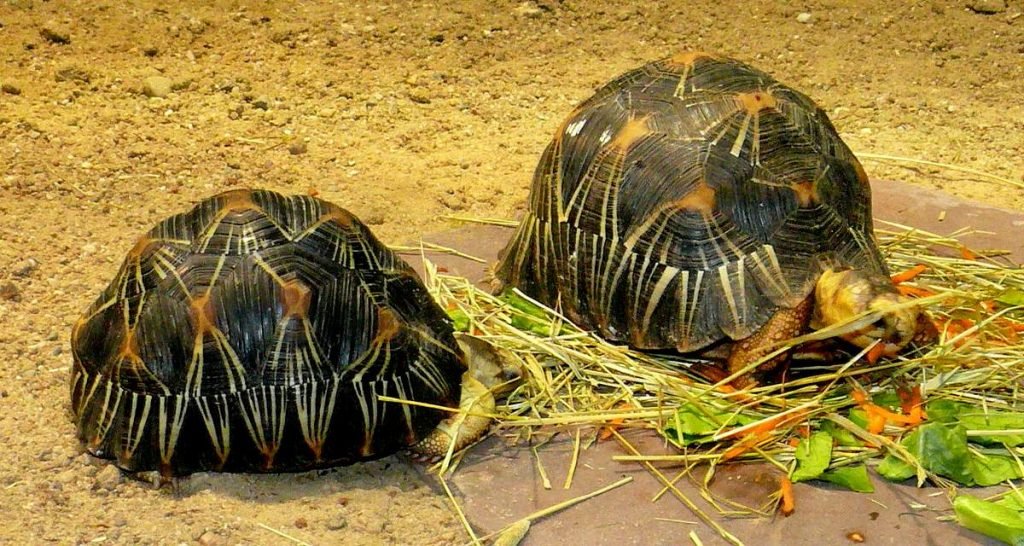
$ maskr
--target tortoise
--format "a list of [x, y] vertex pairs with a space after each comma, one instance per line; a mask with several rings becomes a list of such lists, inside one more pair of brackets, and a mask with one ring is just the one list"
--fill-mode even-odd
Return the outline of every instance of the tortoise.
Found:
[[422, 458], [436, 458], [450, 447], [459, 450], [487, 430], [488, 418], [468, 417], [454, 430], [453, 416], [435, 407], [380, 402], [383, 395], [439, 406], [457, 406], [481, 415], [494, 408], [491, 390], [515, 384], [522, 370], [476, 338], [457, 338], [448, 317], [432, 299], [415, 271], [374, 236], [366, 225], [343, 208], [310, 196], [288, 196], [265, 190], [233, 190], [207, 198], [188, 211], [163, 220], [135, 243], [114, 279], [76, 323], [72, 335], [71, 407], [79, 438], [93, 455], [112, 460], [127, 472], [156, 471], [165, 479], [203, 471], [246, 472], [289, 472], [347, 464], [410, 449]]
[[714, 370], [729, 372], [741, 384], [777, 378], [792, 353], [766, 358], [779, 341], [871, 311], [876, 320], [841, 337], [861, 349], [879, 340], [885, 355], [894, 355], [915, 339], [926, 341], [932, 322], [893, 287], [872, 230], [871, 191], [865, 171], [822, 110], [807, 96], [738, 60], [701, 52], [686, 52], [654, 61], [621, 74], [576, 107], [556, 131], [536, 168], [524, 217], [493, 268], [496, 291], [512, 286], [552, 307], [559, 307], [570, 319], [608, 339], [643, 349], [722, 355]]

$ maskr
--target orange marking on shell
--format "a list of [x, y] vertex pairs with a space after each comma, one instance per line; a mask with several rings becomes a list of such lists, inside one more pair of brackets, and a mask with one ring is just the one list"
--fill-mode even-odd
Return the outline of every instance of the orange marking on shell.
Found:
[[319, 441], [315, 441], [311, 442], [307, 442], [307, 445], [310, 449], [313, 455], [316, 462], [321, 462], [322, 456], [323, 442]]
[[212, 300], [208, 294], [203, 295], [195, 298], [191, 301], [190, 310], [195, 327], [198, 332], [203, 333], [208, 332], [215, 329], [215, 319], [216, 315]]
[[146, 235], [139, 238], [134, 246], [128, 253], [128, 259], [133, 261], [138, 260], [142, 257], [151, 246], [156, 244], [159, 242]]
[[223, 201], [222, 210], [226, 212], [237, 212], [259, 208], [253, 200], [251, 190], [242, 189], [223, 192], [220, 196]]
[[682, 66], [691, 66], [698, 60], [704, 58], [714, 58], [714, 55], [703, 51], [684, 51], [671, 56], [668, 60], [671, 64]]
[[870, 183], [866, 172], [862, 165], [858, 160], [854, 159], [852, 162], [855, 169], [856, 174], [858, 181], [862, 187], [870, 188]]
[[310, 305], [311, 295], [311, 291], [307, 285], [298, 279], [291, 279], [284, 282], [281, 286], [281, 301], [284, 308], [284, 316], [289, 317], [306, 317]]
[[775, 97], [766, 91], [754, 91], [746, 93], [740, 93], [735, 96], [735, 101], [740, 108], [751, 114], [757, 114], [766, 109], [773, 109], [777, 107], [778, 103]]
[[712, 213], [716, 201], [715, 190], [702, 181], [697, 186], [682, 198], [675, 203], [679, 209], [687, 211], [695, 211], [707, 216]]
[[378, 321], [377, 332], [373, 342], [380, 343], [389, 341], [395, 337], [399, 332], [401, 328], [401, 322], [394, 312], [389, 309], [383, 308], [378, 311]]
[[278, 446], [271, 444], [264, 449], [260, 450], [263, 457], [263, 470], [267, 471], [273, 468], [274, 464], [274, 460], [278, 447]]
[[620, 151], [625, 151], [643, 137], [653, 132], [647, 123], [649, 116], [645, 116], [640, 118], [633, 118], [626, 122], [607, 146]]
[[133, 329], [131, 329], [126, 332], [118, 351], [118, 357], [123, 360], [127, 360], [133, 363], [140, 363], [142, 360], [138, 353], [138, 343]]
[[794, 192], [800, 207], [807, 207], [818, 202], [820, 200], [813, 182], [807, 181], [792, 184], [790, 187]]
[[346, 210], [333, 204], [329, 204], [327, 212], [321, 216], [320, 221], [325, 223], [330, 221], [334, 221], [341, 226], [345, 228], [351, 228], [354, 223], [354, 216]]

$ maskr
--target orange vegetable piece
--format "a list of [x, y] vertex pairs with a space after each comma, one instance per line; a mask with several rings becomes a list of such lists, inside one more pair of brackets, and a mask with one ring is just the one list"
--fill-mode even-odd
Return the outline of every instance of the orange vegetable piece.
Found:
[[959, 249], [962, 257], [967, 260], [978, 260], [978, 255], [965, 246], [961, 245]]
[[[602, 441], [606, 440], [612, 436], [615, 430], [621, 427], [625, 419], [620, 417], [611, 419], [601, 430], [598, 436], [598, 440]], [[633, 406], [627, 402], [621, 402], [614, 407], [625, 410], [633, 409]]]
[[935, 292], [928, 289], [917, 287], [904, 285], [900, 285], [896, 287], [898, 292], [903, 295], [917, 297], [925, 297], [935, 295]]
[[783, 515], [788, 517], [790, 515], [795, 511], [795, 501], [792, 482], [788, 476], [783, 476], [780, 482], [780, 495], [781, 497], [780, 510]]
[[910, 280], [916, 277], [927, 270], [929, 268], [922, 264], [918, 264], [907, 270], [892, 276], [892, 282], [897, 285]]
[[885, 347], [883, 343], [878, 343], [871, 348], [865, 356], [866, 360], [871, 364], [876, 363], [881, 357], [884, 353]]

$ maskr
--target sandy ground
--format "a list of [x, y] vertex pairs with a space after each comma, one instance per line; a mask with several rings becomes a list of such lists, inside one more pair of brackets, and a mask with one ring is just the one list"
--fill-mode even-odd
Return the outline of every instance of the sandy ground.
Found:
[[[175, 491], [158, 491], [121, 479], [112, 467], [88, 460], [74, 440], [67, 410], [70, 324], [113, 275], [135, 237], [158, 220], [224, 188], [250, 185], [288, 192], [314, 191], [360, 215], [387, 242], [398, 243], [451, 226], [445, 214], [514, 217], [522, 205], [536, 160], [560, 119], [604, 81], [641, 63], [691, 47], [715, 51], [750, 61], [819, 100], [855, 151], [956, 164], [1019, 182], [1024, 178], [1024, 100], [1024, 20], [1021, 0], [869, 2], [807, 0], [797, 7], [730, 0], [646, 3], [544, 0], [537, 2], [304, 2], [293, 8], [282, 2], [128, 2], [1, 0], [0, 10], [0, 400], [0, 543], [284, 543], [267, 526], [311, 543], [378, 544], [446, 544], [465, 540], [445, 498], [398, 457], [323, 473], [280, 476], [197, 475]], [[1024, 211], [1024, 192], [999, 183], [922, 165], [911, 168], [866, 160], [869, 175], [939, 188], [963, 197]]]

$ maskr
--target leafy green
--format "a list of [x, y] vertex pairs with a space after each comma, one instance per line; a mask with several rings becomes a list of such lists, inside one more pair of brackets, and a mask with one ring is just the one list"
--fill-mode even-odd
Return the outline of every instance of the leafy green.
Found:
[[863, 410], [859, 408], [850, 408], [848, 415], [849, 419], [860, 428], [866, 429], [868, 425], [867, 413]]
[[891, 481], [902, 481], [910, 478], [916, 476], [916, 471], [915, 467], [911, 465], [891, 454], [887, 454], [883, 459], [876, 469], [881, 476]]
[[965, 485], [973, 485], [974, 480], [970, 470], [970, 453], [967, 448], [966, 430], [961, 425], [951, 426], [940, 423], [929, 423], [921, 426], [904, 438], [901, 444], [911, 452], [925, 469]]
[[882, 391], [872, 395], [872, 402], [876, 405], [883, 407], [890, 410], [898, 410], [901, 406], [901, 401], [898, 394], [894, 391]]
[[[974, 469], [971, 454], [968, 449], [965, 429], [961, 425], [951, 426], [941, 423], [928, 423], [917, 428], [902, 440], [901, 445], [914, 456], [921, 466], [929, 471], [964, 485], [972, 485], [976, 483], [974, 471], [985, 477], [989, 476], [987, 469]], [[880, 475], [892, 481], [900, 481], [916, 475], [915, 468], [889, 453], [883, 460], [877, 469]]]
[[460, 309], [457, 308], [447, 311], [448, 317], [452, 320], [455, 331], [464, 332], [468, 331], [470, 322], [469, 316], [463, 311]]
[[816, 432], [809, 437], [801, 440], [796, 447], [795, 456], [797, 463], [796, 469], [792, 475], [792, 481], [797, 482], [818, 478], [828, 467], [831, 459], [833, 438], [828, 432]]
[[731, 426], [741, 426], [755, 422], [759, 419], [732, 412], [722, 412], [710, 407], [693, 404], [685, 404], [678, 409], [671, 419], [669, 419], [664, 429], [667, 438], [679, 447], [710, 441], [712, 436], [719, 431]]
[[1019, 512], [1024, 511], [1024, 498], [1018, 492], [1013, 492], [994, 502], [997, 504], [1009, 508]]
[[963, 411], [972, 409], [968, 404], [944, 399], [937, 400], [929, 401], [926, 405], [926, 412], [928, 416], [928, 420], [932, 422], [954, 422], [958, 420], [959, 416]]
[[998, 302], [1013, 306], [1024, 306], [1024, 290], [1013, 288], [1005, 290], [995, 298]]
[[1011, 456], [988, 455], [986, 456], [972, 456], [969, 469], [976, 485], [983, 486], [988, 486], [1022, 477], [1019, 466]]
[[546, 310], [510, 290], [506, 290], [500, 294], [499, 299], [520, 312], [513, 313], [511, 319], [511, 325], [518, 329], [544, 336], [560, 335], [565, 326], [554, 327], [557, 323], [553, 322]]
[[870, 493], [874, 492], [874, 488], [869, 477], [866, 466], [862, 464], [861, 465], [840, 467], [833, 470], [822, 473], [820, 479], [842, 486], [857, 492]]
[[825, 420], [821, 424], [820, 429], [825, 432], [829, 433], [833, 438], [837, 445], [849, 447], [860, 447], [865, 444], [851, 432], [832, 421]]
[[960, 525], [990, 537], [1015, 546], [1024, 546], [1024, 518], [1018, 511], [994, 502], [987, 501], [968, 495], [958, 495], [953, 502], [954, 511]]
[[[978, 431], [997, 431], [1024, 430], [1024, 413], [999, 412], [975, 413], [961, 413], [959, 418], [960, 422], [967, 430]], [[1024, 433], [1017, 434], [981, 435], [971, 436], [971, 441], [986, 445], [997, 445], [1018, 446], [1024, 444]]]

